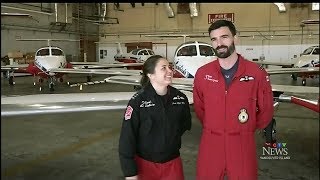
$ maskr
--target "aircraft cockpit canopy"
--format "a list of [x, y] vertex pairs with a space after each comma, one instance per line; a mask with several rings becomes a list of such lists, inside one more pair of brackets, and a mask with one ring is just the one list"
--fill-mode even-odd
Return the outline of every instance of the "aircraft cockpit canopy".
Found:
[[[196, 45], [194, 44], [195, 45], [190, 45], [182, 47], [179, 51], [178, 50], [177, 56], [197, 56], [197, 54]], [[200, 44], [199, 46], [200, 56], [214, 56], [214, 52], [212, 47], [207, 45], [202, 45]]]
[[[64, 56], [64, 54], [62, 50], [58, 48], [51, 47], [51, 48], [49, 47], [45, 47], [47, 48], [42, 48], [37, 51], [36, 56], [50, 56], [48, 55], [57, 56]], [[51, 53], [50, 55], [50, 51], [51, 49]]]
[[64, 56], [63, 51], [59, 49], [52, 48], [51, 51], [51, 55], [54, 56]]
[[49, 53], [49, 49], [47, 48], [43, 49], [41, 49], [37, 51], [36, 56], [47, 56], [51, 53]]
[[203, 45], [199, 45], [200, 53], [201, 56], [214, 56], [215, 55], [214, 52], [213, 48], [211, 46]]
[[310, 47], [305, 50], [304, 51], [301, 55], [319, 55], [319, 47], [313, 46]]

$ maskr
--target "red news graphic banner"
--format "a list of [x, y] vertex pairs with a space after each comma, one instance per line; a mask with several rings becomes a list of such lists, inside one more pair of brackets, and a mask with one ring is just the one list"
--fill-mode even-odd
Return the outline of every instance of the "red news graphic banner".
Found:
[[218, 14], [208, 14], [208, 24], [210, 24], [217, 20], [222, 20], [220, 19], [228, 20], [232, 22], [234, 22], [234, 13], [220, 13]]

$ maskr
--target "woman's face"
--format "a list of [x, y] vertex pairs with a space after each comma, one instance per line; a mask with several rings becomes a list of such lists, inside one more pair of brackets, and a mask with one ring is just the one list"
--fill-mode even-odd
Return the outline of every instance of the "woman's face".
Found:
[[172, 83], [172, 79], [173, 73], [169, 66], [169, 62], [166, 59], [162, 58], [160, 58], [155, 67], [154, 73], [153, 74], [149, 74], [150, 82], [159, 86], [167, 86]]

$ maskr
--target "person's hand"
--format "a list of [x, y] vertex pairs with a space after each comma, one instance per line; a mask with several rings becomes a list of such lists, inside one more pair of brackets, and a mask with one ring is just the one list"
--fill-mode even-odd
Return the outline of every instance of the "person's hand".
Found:
[[127, 177], [125, 177], [125, 180], [138, 180], [138, 176], [136, 174], [135, 176]]

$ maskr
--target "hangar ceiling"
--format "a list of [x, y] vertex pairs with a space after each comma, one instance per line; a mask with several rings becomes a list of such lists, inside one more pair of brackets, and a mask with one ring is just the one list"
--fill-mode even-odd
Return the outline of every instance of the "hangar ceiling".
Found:
[[[99, 32], [99, 25], [112, 24], [119, 24], [119, 19], [116, 17], [111, 17], [107, 11], [108, 6], [112, 6], [114, 10], [123, 11], [120, 3], [1, 3], [2, 13], [2, 17], [9, 16], [15, 16], [33, 19], [34, 23], [14, 23], [6, 21], [1, 23], [1, 29], [18, 29], [39, 31], [56, 32], [99, 37], [107, 35], [111, 36], [120, 34], [109, 34], [106, 32]], [[268, 35], [264, 31], [250, 30], [241, 31], [241, 36], [260, 36], [262, 32], [263, 36], [269, 35], [278, 36], [300, 33], [303, 27], [295, 29], [290, 29], [291, 32], [285, 32], [280, 30], [276, 33], [271, 30]], [[178, 3], [177, 10], [177, 14], [182, 13], [190, 13], [191, 18], [198, 15], [198, 3]], [[176, 16], [175, 15], [170, 4], [171, 3], [163, 3], [169, 19]], [[35, 13], [49, 16], [48, 17], [45, 22], [41, 24], [41, 20], [30, 14], [36, 14]], [[306, 3], [290, 3], [290, 8], [305, 8]], [[121, 35], [140, 34], [140, 35], [149, 34], [156, 34], [156, 32], [153, 33], [149, 32], [134, 33], [126, 32], [121, 32]], [[131, 7], [134, 8], [138, 5], [144, 6], [144, 3], [131, 3]], [[202, 32], [194, 32], [199, 36], [207, 31]], [[171, 32], [165, 32], [166, 33], [179, 33], [179, 31], [173, 31]], [[84, 26], [91, 26], [87, 28]], [[157, 32], [161, 34], [164, 32]], [[96, 26], [92, 26], [93, 23]], [[189, 31], [184, 33], [190, 33]]]

